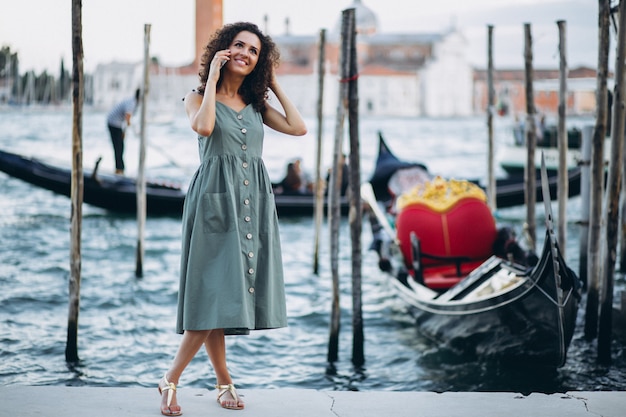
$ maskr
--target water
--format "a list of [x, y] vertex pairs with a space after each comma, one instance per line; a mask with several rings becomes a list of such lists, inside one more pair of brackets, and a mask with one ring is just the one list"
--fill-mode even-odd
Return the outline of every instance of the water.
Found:
[[[149, 218], [146, 225], [146, 247], [143, 279], [134, 277], [137, 226], [132, 217], [116, 215], [85, 205], [83, 211], [81, 307], [79, 321], [79, 366], [68, 367], [64, 359], [68, 311], [70, 199], [29, 185], [0, 172], [0, 242], [0, 384], [116, 386], [154, 386], [176, 351], [180, 337], [174, 333], [180, 240], [180, 221], [173, 218]], [[586, 342], [577, 331], [566, 366], [553, 373], [504, 369], [494, 365], [459, 361], [420, 338], [402, 303], [394, 297], [386, 276], [378, 270], [374, 254], [366, 251], [370, 241], [369, 228], [364, 224], [363, 291], [366, 368], [355, 370], [350, 363], [352, 346], [351, 327], [350, 246], [347, 221], [342, 224], [340, 261], [341, 287], [341, 329], [339, 358], [334, 375], [326, 375], [331, 291], [331, 281], [327, 224], [322, 229], [319, 276], [312, 274], [313, 222], [310, 218], [284, 218], [279, 222], [283, 244], [289, 323], [288, 328], [227, 339], [230, 368], [237, 385], [247, 388], [281, 387], [340, 390], [476, 391], [485, 390], [509, 391], [626, 390], [623, 344], [614, 342], [613, 365], [604, 368], [595, 364], [595, 342]], [[402, 158], [426, 162], [433, 172], [459, 177], [484, 176], [486, 147], [484, 118], [457, 120], [363, 119], [360, 127], [363, 177], [371, 173], [377, 149], [377, 131], [381, 129], [393, 151]], [[0, 148], [68, 165], [71, 157], [71, 111], [67, 110], [0, 111]], [[181, 112], [172, 123], [149, 126], [148, 176], [185, 184], [198, 161], [196, 143]], [[265, 158], [272, 179], [279, 180], [289, 159], [300, 157], [310, 171], [315, 163], [315, 124], [309, 123], [311, 133], [303, 138], [290, 138], [267, 132]], [[83, 124], [85, 166], [92, 166], [98, 156], [103, 156], [102, 170], [112, 170], [114, 161], [103, 114], [86, 111]], [[215, 381], [204, 352], [200, 352], [182, 377], [182, 387], [210, 387]], [[571, 268], [578, 270], [578, 230], [574, 222], [581, 202], [574, 198], [568, 206], [569, 218], [567, 252]], [[324, 168], [330, 165], [335, 120], [327, 120], [324, 131]], [[129, 175], [136, 171], [138, 140], [134, 133], [128, 137], [126, 158]], [[523, 207], [500, 211], [499, 219], [520, 229], [525, 213]], [[495, 128], [498, 143], [509, 140], [509, 121], [499, 121]], [[538, 237], [543, 238], [543, 213], [538, 205]], [[618, 276], [617, 288], [624, 288], [624, 277]]]

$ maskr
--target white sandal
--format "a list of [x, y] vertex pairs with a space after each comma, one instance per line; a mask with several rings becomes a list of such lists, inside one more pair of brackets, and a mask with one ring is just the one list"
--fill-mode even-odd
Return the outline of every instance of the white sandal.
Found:
[[[217, 401], [224, 409], [240, 410], [244, 408], [243, 402], [241, 402], [240, 397], [237, 392], [233, 383], [225, 385], [215, 385], [215, 388], [219, 390]], [[237, 405], [234, 407], [230, 407], [223, 404], [220, 400], [223, 395], [228, 392], [229, 392]]]
[[[163, 392], [168, 391], [167, 402], [167, 410], [162, 408], [161, 409], [161, 414], [168, 416], [178, 416], [182, 415], [182, 411], [178, 410], [179, 411], [172, 411], [170, 407], [172, 402], [173, 396], [177, 389], [175, 384], [168, 381], [165, 373], [161, 381], [159, 382], [158, 387], [159, 394], [162, 395]], [[163, 388], [161, 388], [161, 382], [164, 382], [166, 386]]]

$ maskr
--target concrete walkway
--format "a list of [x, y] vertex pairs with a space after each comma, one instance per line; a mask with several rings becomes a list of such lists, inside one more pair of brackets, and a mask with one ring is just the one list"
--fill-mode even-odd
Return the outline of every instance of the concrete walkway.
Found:
[[[215, 399], [215, 392], [203, 389], [180, 389], [177, 395], [185, 416], [298, 417], [478, 417], [553, 417], [557, 416], [576, 417], [626, 417], [626, 392], [571, 392], [563, 394], [533, 394], [526, 396], [514, 393], [498, 392], [450, 392], [439, 394], [431, 392], [393, 392], [369, 391], [359, 392], [337, 391], [322, 391], [302, 389], [261, 389], [239, 390], [246, 402], [246, 410], [239, 412], [220, 408]], [[158, 389], [45, 386], [15, 386], [0, 387], [1, 416], [38, 416], [139, 417], [160, 415]]]

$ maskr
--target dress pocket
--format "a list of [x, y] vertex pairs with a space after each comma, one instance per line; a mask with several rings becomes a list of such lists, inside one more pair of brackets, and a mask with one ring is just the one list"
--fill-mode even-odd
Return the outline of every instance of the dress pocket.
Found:
[[262, 194], [259, 199], [259, 230], [261, 234], [265, 235], [273, 233], [276, 229], [277, 225], [277, 220], [274, 193], [268, 193], [266, 194]]
[[203, 195], [200, 209], [202, 212], [204, 228], [205, 233], [213, 234], [229, 232], [235, 229], [235, 217], [234, 208], [232, 202], [232, 196], [228, 193], [207, 193]]

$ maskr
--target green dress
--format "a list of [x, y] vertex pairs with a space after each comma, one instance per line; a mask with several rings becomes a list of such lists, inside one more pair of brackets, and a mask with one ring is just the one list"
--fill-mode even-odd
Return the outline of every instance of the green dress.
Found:
[[240, 113], [217, 101], [215, 129], [210, 137], [198, 137], [201, 163], [190, 184], [183, 208], [181, 270], [176, 331], [181, 334], [186, 330], [202, 330], [224, 328], [226, 334], [247, 334], [251, 330], [285, 327], [287, 323], [280, 241], [275, 203], [271, 183], [262, 159], [263, 138], [264, 134], [261, 114], [249, 104]]

